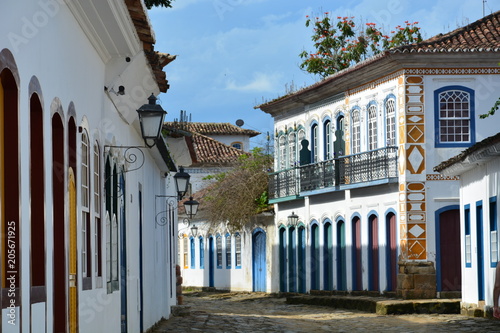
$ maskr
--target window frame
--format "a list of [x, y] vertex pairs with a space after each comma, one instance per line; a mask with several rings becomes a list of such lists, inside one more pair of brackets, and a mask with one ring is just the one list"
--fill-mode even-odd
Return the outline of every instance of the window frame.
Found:
[[374, 150], [378, 148], [378, 114], [377, 106], [375, 102], [370, 102], [367, 107], [368, 123], [367, 129], [368, 131], [368, 151]]
[[236, 233], [235, 236], [235, 268], [237, 269], [241, 269], [242, 265], [241, 258], [242, 260], [241, 253], [241, 247], [242, 249], [241, 240], [241, 235], [238, 233]]
[[[458, 147], [469, 147], [475, 144], [475, 92], [473, 89], [463, 86], [453, 85], [451, 86], [445, 86], [434, 91], [434, 109], [435, 131], [435, 148]], [[461, 91], [469, 94], [469, 116], [466, 118], [444, 118], [451, 120], [455, 119], [460, 120], [468, 119], [469, 123], [469, 142], [464, 141], [442, 142], [441, 139], [441, 121], [442, 119], [440, 115], [440, 95], [450, 91]]]
[[471, 229], [470, 206], [470, 204], [468, 204], [464, 206], [464, 257], [465, 267], [468, 268], [472, 267], [472, 258]]
[[92, 260], [93, 256], [91, 243], [92, 241], [91, 218], [91, 186], [90, 169], [91, 165], [90, 156], [90, 139], [86, 129], [82, 129], [80, 146], [81, 150], [80, 167], [80, 184], [81, 190], [80, 194], [81, 212], [81, 249], [80, 253], [81, 257], [82, 290], [87, 290], [92, 289]]
[[232, 238], [230, 234], [228, 233], [226, 233], [225, 238], [225, 249], [226, 265], [226, 269], [231, 269], [232, 265]]
[[489, 197], [489, 215], [490, 237], [490, 262], [492, 269], [496, 267], [499, 260], [498, 235], [498, 226], [497, 197]]
[[222, 252], [222, 236], [219, 234], [217, 234], [216, 239], [216, 265], [217, 269], [222, 269], [222, 263], [223, 259]]
[[351, 110], [351, 136], [352, 140], [351, 141], [351, 154], [357, 154], [361, 152], [361, 111], [359, 108], [355, 108]]
[[386, 100], [384, 104], [385, 111], [386, 131], [385, 135], [386, 143], [386, 147], [396, 146], [397, 144], [396, 118], [396, 101], [394, 97], [390, 96]]
[[204, 269], [204, 259], [205, 255], [204, 242], [204, 238], [201, 236], [199, 236], [199, 249], [200, 253], [199, 260], [200, 269]]
[[195, 258], [196, 260], [195, 251], [195, 244], [194, 237], [191, 236], [189, 239], [190, 247], [190, 268], [193, 269], [195, 268]]

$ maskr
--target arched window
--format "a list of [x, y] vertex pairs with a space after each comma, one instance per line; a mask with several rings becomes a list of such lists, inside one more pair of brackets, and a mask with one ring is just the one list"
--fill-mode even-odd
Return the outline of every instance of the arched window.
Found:
[[371, 104], [368, 109], [368, 150], [373, 150], [377, 148], [377, 108], [375, 104]]
[[291, 132], [288, 136], [289, 154], [289, 167], [294, 167], [296, 162], [297, 162], [297, 147], [296, 134], [295, 132]]
[[392, 97], [386, 101], [385, 105], [386, 115], [386, 146], [396, 146], [396, 110], [395, 101]]
[[474, 143], [474, 90], [460, 86], [451, 86], [439, 89], [435, 91], [435, 101], [436, 135], [436, 147], [460, 147], [469, 146]]
[[235, 264], [236, 268], [241, 268], [241, 237], [239, 233], [236, 233], [235, 236]]
[[356, 110], [353, 110], [351, 115], [352, 119], [352, 133], [351, 137], [352, 137], [351, 141], [352, 149], [352, 154], [360, 153], [361, 149], [360, 132], [360, 113], [359, 109], [354, 109]]
[[285, 135], [281, 135], [279, 138], [279, 170], [283, 170], [286, 169], [286, 154], [286, 137]]
[[217, 235], [216, 240], [216, 249], [217, 253], [216, 262], [217, 268], [220, 269], [222, 268], [222, 239], [221, 235]]
[[102, 236], [101, 213], [101, 194], [100, 190], [101, 182], [100, 155], [100, 151], [98, 142], [96, 141], [94, 145], [93, 168], [93, 178], [94, 212], [94, 235], [95, 249], [94, 253], [95, 257], [94, 262], [94, 273], [97, 278], [96, 287], [101, 287], [102, 285], [101, 276], [102, 278]]
[[318, 162], [318, 151], [319, 147], [318, 136], [318, 126], [316, 123], [312, 125], [311, 130], [311, 156], [311, 163], [315, 163]]
[[237, 149], [242, 150], [243, 148], [243, 144], [240, 142], [235, 142], [231, 143], [231, 146]]
[[229, 233], [225, 235], [226, 256], [226, 268], [230, 269], [231, 267], [232, 262], [231, 261], [232, 254], [231, 243], [231, 236]]
[[82, 271], [83, 281], [82, 285], [83, 289], [91, 289], [92, 285], [91, 277], [92, 265], [91, 241], [92, 237], [91, 233], [90, 206], [90, 151], [89, 140], [87, 131], [84, 128], [81, 135], [81, 165], [80, 169], [81, 175], [80, 177], [81, 181], [81, 207], [82, 211], [81, 234], [82, 240], [81, 251]]
[[332, 145], [331, 126], [331, 122], [330, 120], [326, 120], [323, 125], [324, 139], [324, 160], [328, 160], [332, 158], [333, 158], [332, 149]]

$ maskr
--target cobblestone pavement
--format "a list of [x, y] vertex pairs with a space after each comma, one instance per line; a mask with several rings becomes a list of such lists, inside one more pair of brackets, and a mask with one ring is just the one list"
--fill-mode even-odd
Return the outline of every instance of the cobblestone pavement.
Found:
[[183, 317], [173, 317], [161, 323], [153, 332], [201, 332], [205, 333], [240, 332], [284, 332], [288, 333], [297, 332], [442, 332], [500, 332], [500, 321], [483, 318], [473, 318], [460, 315], [427, 315], [419, 314], [409, 315], [385, 316], [357, 311], [337, 309], [322, 306], [304, 305], [289, 305], [285, 303], [285, 298], [276, 298], [264, 293], [194, 293], [184, 295], [184, 304], [190, 306], [190, 315]]

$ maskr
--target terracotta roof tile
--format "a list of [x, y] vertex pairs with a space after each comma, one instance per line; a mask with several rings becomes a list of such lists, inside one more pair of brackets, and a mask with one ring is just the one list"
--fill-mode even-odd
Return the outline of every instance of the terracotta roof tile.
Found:
[[229, 123], [190, 122], [168, 122], [167, 125], [171, 127], [178, 128], [188, 131], [206, 135], [246, 135], [250, 137], [254, 137], [262, 133], [249, 129], [245, 129]]
[[457, 163], [463, 162], [467, 157], [472, 155], [483, 149], [487, 148], [496, 144], [500, 143], [500, 132], [477, 143], [466, 149], [459, 154], [439, 164], [438, 166], [434, 167], [434, 171], [440, 172], [449, 167]]
[[401, 46], [390, 50], [391, 53], [400, 52], [469, 52], [500, 51], [500, 10], [474, 22], [445, 34], [439, 34], [435, 36], [416, 44]]
[[237, 161], [238, 157], [246, 153], [240, 150], [222, 143], [205, 135], [192, 132], [192, 138], [197, 161], [191, 166], [206, 165], [229, 165]]
[[176, 56], [162, 53], [154, 50], [155, 39], [153, 30], [152, 30], [146, 11], [146, 9], [140, 0], [125, 0], [130, 16], [137, 32], [139, 38], [143, 45], [144, 51], [159, 87], [160, 91], [165, 93], [168, 90], [169, 86], [163, 67], [175, 59]]

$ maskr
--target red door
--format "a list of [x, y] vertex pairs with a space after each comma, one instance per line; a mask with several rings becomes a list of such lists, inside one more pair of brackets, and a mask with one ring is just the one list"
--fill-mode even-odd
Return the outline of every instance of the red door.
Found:
[[440, 251], [440, 257], [441, 291], [461, 291], [461, 264], [460, 241], [460, 218], [458, 209], [454, 209], [443, 212], [439, 214], [439, 225], [440, 237], [439, 241]]

